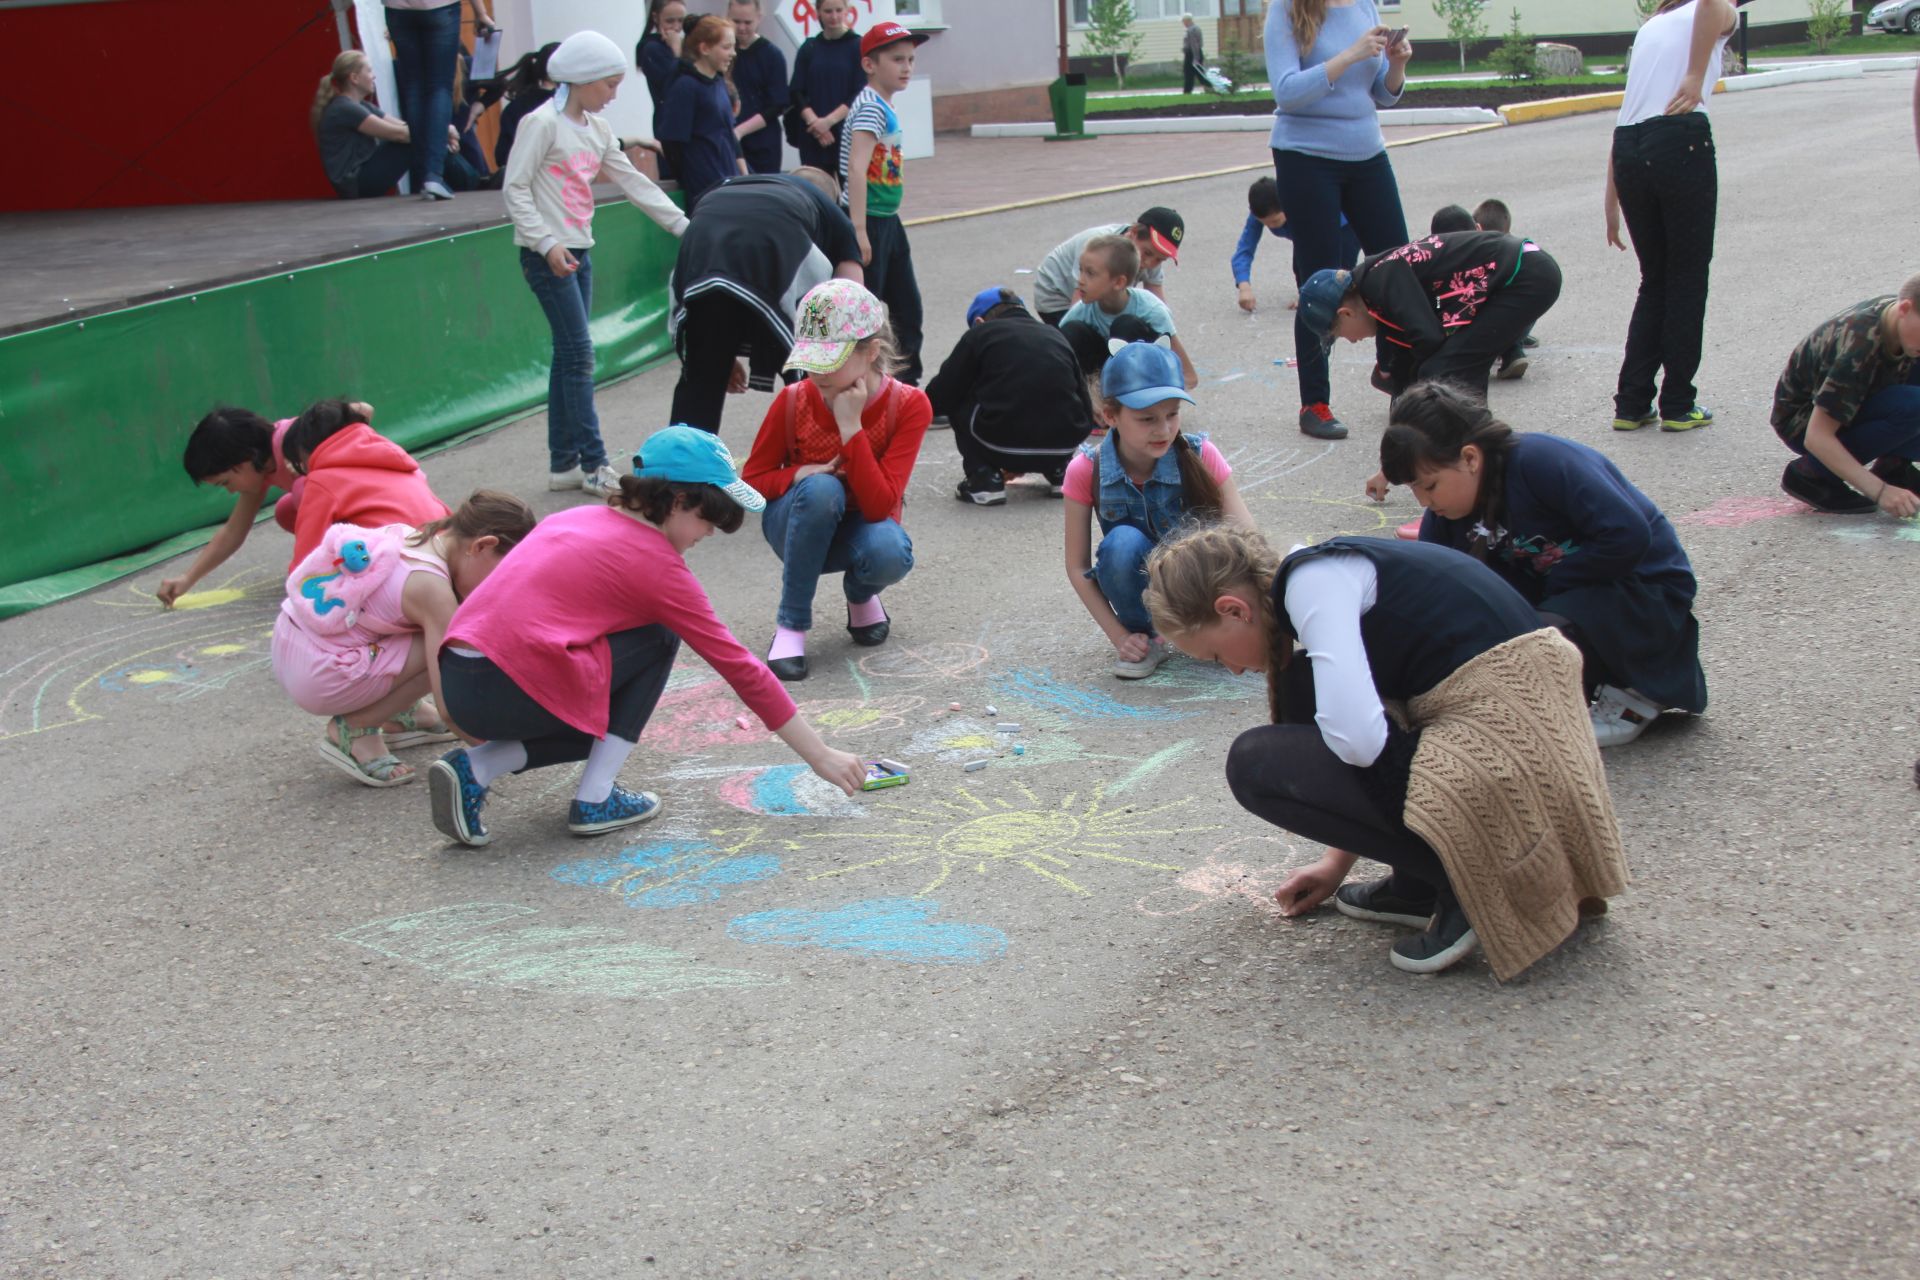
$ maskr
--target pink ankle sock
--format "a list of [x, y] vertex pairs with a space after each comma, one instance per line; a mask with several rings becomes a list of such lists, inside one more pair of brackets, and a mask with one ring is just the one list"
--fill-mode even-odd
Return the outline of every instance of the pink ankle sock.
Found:
[[804, 656], [806, 645], [806, 632], [794, 630], [777, 625], [775, 637], [767, 655], [768, 660]]
[[868, 626], [887, 620], [888, 616], [885, 611], [877, 594], [865, 603], [848, 602], [849, 626]]

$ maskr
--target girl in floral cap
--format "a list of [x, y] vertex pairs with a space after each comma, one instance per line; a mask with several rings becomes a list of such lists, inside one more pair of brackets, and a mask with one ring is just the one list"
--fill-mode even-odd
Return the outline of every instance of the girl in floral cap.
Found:
[[1486, 562], [1535, 606], [1543, 623], [1560, 629], [1581, 651], [1595, 734], [1602, 747], [1629, 743], [1664, 711], [1704, 712], [1707, 696], [1698, 656], [1698, 624], [1691, 611], [1697, 581], [1669, 519], [1604, 455], [1586, 445], [1548, 435], [1515, 433], [1478, 402], [1446, 383], [1417, 384], [1395, 400], [1381, 446], [1382, 473], [1389, 482], [1409, 485], [1426, 512], [1420, 524], [1419, 540], [1451, 546]]
[[891, 377], [899, 362], [884, 304], [860, 285], [836, 278], [816, 286], [801, 299], [794, 347], [785, 366], [808, 375], [779, 392], [764, 419], [743, 470], [743, 479], [768, 499], [761, 530], [784, 565], [775, 636], [767, 656], [768, 667], [782, 680], [804, 680], [808, 670], [806, 648], [816, 586], [822, 574], [841, 573], [847, 608], [846, 626], [856, 645], [875, 646], [885, 642], [891, 625], [878, 593], [904, 578], [912, 566], [912, 545], [901, 524], [907, 485], [932, 414], [926, 394]]

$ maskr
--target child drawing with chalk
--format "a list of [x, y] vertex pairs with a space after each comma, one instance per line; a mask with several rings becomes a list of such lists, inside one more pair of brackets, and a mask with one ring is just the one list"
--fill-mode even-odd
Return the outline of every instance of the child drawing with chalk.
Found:
[[[1230, 465], [1206, 436], [1181, 430], [1181, 406], [1195, 402], [1186, 389], [1180, 361], [1169, 349], [1153, 343], [1119, 343], [1101, 372], [1102, 411], [1110, 428], [1101, 440], [1084, 444], [1064, 473], [1066, 571], [1072, 587], [1114, 648], [1113, 675], [1124, 680], [1149, 677], [1170, 653], [1157, 637], [1143, 601], [1147, 557], [1154, 547], [1184, 522], [1227, 520], [1251, 528], [1253, 522], [1232, 480]], [[1092, 523], [1097, 516], [1101, 535], [1097, 550], [1092, 540]]]
[[1699, 626], [1691, 610], [1698, 583], [1670, 520], [1606, 456], [1586, 445], [1547, 434], [1515, 433], [1476, 400], [1449, 384], [1420, 383], [1395, 400], [1380, 448], [1383, 475], [1393, 483], [1408, 484], [1424, 509], [1418, 540], [1453, 547], [1487, 563], [1535, 607], [1541, 623], [1559, 629], [1581, 651], [1593, 730], [1602, 748], [1630, 743], [1665, 711], [1703, 712], [1708, 698], [1698, 654]]
[[[306, 483], [287, 462], [283, 445], [295, 418], [270, 421], [246, 409], [221, 406], [205, 415], [190, 434], [182, 463], [194, 485], [206, 484], [225, 489], [236, 498], [228, 519], [183, 574], [163, 580], [155, 596], [169, 610], [184, 595], [243, 546], [270, 491], [281, 492], [273, 510], [276, 523], [289, 534], [295, 532], [297, 511]], [[354, 401], [353, 407], [364, 420], [371, 422], [373, 406]]]
[[[1253, 815], [1328, 848], [1319, 862], [1292, 872], [1274, 893], [1284, 916], [1302, 916], [1330, 898], [1345, 916], [1411, 930], [1390, 946], [1389, 963], [1404, 972], [1438, 973], [1484, 947], [1496, 977], [1506, 981], [1556, 946], [1629, 880], [1599, 752], [1589, 730], [1577, 651], [1486, 565], [1441, 545], [1344, 536], [1280, 556], [1253, 530], [1227, 523], [1187, 530], [1159, 546], [1148, 559], [1146, 604], [1159, 631], [1192, 658], [1267, 674], [1270, 723], [1241, 732], [1226, 755], [1226, 780], [1236, 800]], [[1345, 883], [1361, 856], [1386, 865], [1391, 874], [1369, 882]]]
[[392, 525], [415, 527], [445, 517], [449, 510], [433, 492], [417, 462], [402, 447], [372, 430], [369, 405], [337, 399], [318, 400], [298, 417], [282, 439], [286, 465], [305, 482], [294, 516], [294, 549], [290, 568], [306, 558], [333, 524], [349, 524], [370, 528]]
[[[411, 781], [414, 772], [391, 753], [394, 747], [450, 739], [455, 733], [444, 723], [422, 731], [409, 710], [431, 691], [439, 702], [438, 649], [457, 606], [533, 528], [536, 516], [523, 501], [498, 491], [478, 490], [450, 516], [414, 529], [399, 525], [371, 529], [340, 523], [327, 530], [319, 545], [293, 569], [272, 636], [272, 665], [276, 678], [298, 706], [332, 720], [319, 746], [321, 757], [363, 785], [384, 788]], [[391, 722], [402, 732], [389, 739], [382, 728]]]
[[674, 425], [650, 435], [609, 503], [576, 507], [546, 518], [454, 614], [439, 661], [447, 714], [467, 734], [487, 740], [449, 752], [429, 770], [433, 823], [445, 836], [467, 846], [485, 845], [491, 838], [482, 816], [493, 783], [506, 774], [584, 760], [566, 829], [587, 837], [648, 821], [661, 811], [659, 796], [618, 786], [617, 778], [655, 710], [683, 639], [729, 683], [749, 708], [823, 778], [852, 796], [861, 789], [867, 770], [860, 758], [827, 746], [768, 669], [719, 620], [684, 554], [715, 531], [734, 532], [765, 500], [737, 476], [730, 454], [717, 436], [697, 428]]

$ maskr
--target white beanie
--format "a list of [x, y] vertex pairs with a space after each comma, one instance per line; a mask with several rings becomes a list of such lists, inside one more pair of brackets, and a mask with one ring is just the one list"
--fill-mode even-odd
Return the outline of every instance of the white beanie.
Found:
[[555, 96], [557, 108], [564, 107], [567, 85], [592, 82], [623, 74], [630, 69], [627, 56], [610, 38], [596, 31], [584, 30], [571, 35], [562, 42], [548, 60], [546, 78], [560, 86]]

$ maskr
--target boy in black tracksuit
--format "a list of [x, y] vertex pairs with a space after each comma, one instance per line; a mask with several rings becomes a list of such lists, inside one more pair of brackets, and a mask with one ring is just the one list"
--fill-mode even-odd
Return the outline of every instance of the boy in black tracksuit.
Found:
[[1484, 401], [1492, 364], [1522, 339], [1559, 296], [1562, 275], [1554, 259], [1530, 241], [1498, 232], [1464, 231], [1431, 235], [1363, 260], [1350, 272], [1327, 269], [1316, 273], [1300, 288], [1300, 318], [1330, 346], [1334, 339], [1376, 339], [1379, 386], [1396, 396], [1418, 380], [1449, 380]]
[[947, 416], [967, 474], [956, 489], [956, 497], [982, 506], [1005, 503], [1004, 473], [1041, 472], [1048, 479], [1051, 496], [1060, 497], [1064, 469], [1094, 426], [1093, 406], [1072, 345], [1063, 333], [1034, 319], [1016, 293], [996, 287], [982, 291], [969, 306], [966, 331], [926, 389], [935, 414]]

